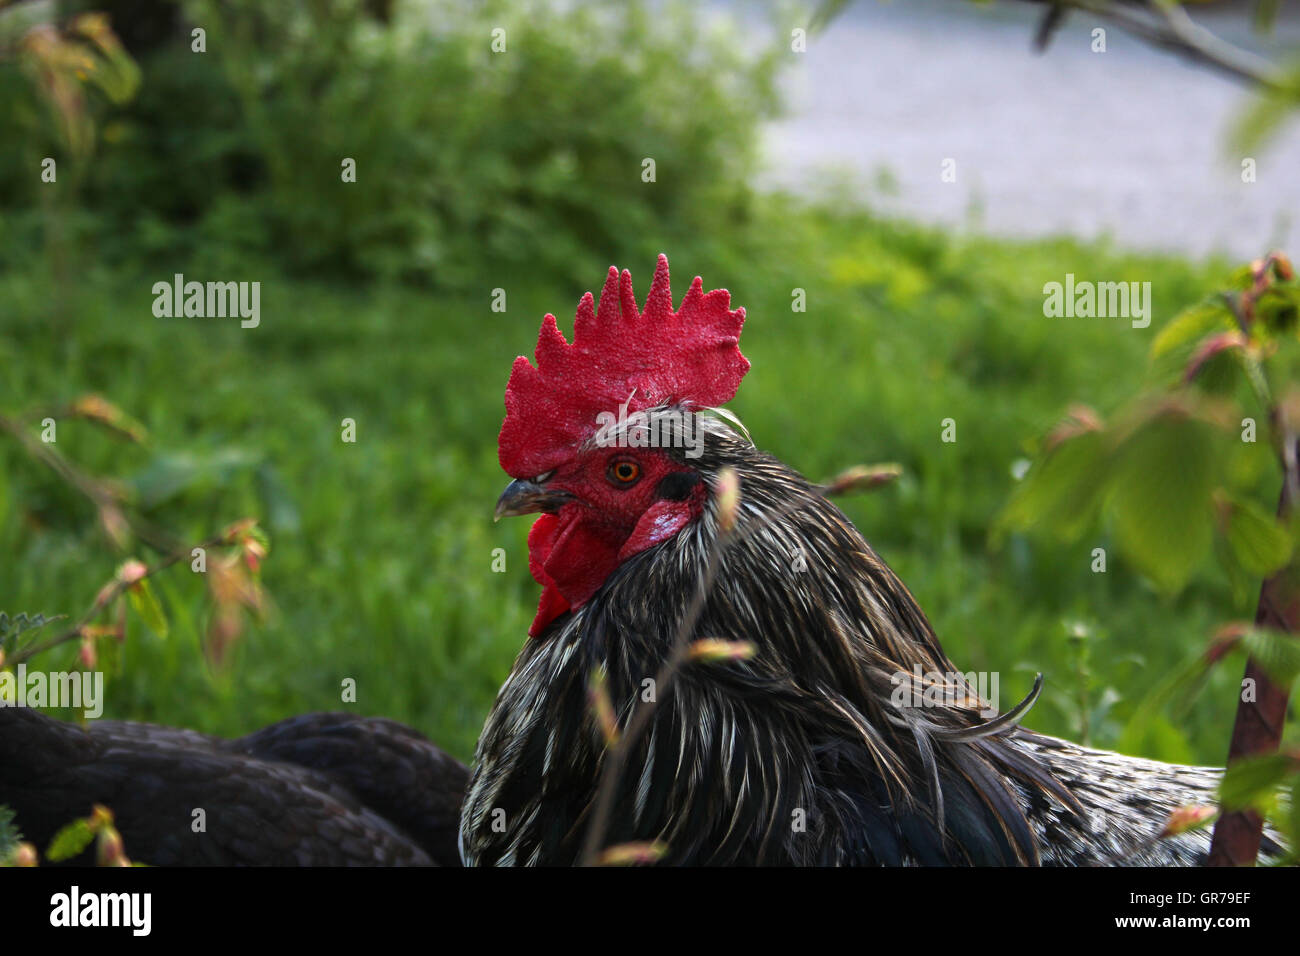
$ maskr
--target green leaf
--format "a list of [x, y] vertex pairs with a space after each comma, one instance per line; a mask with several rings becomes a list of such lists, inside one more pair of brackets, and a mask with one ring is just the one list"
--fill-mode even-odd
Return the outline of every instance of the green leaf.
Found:
[[0, 469], [0, 527], [4, 526], [9, 508], [9, 494], [8, 490], [7, 477], [4, 472]]
[[1233, 394], [1241, 381], [1243, 372], [1250, 373], [1250, 360], [1245, 349], [1246, 339], [1239, 331], [1218, 332], [1202, 340], [1191, 354], [1180, 375], [1182, 381], [1192, 383], [1202, 392], [1224, 396]]
[[1276, 282], [1265, 290], [1256, 301], [1255, 310], [1256, 319], [1273, 335], [1294, 335], [1300, 323], [1300, 289], [1292, 282]]
[[15, 814], [8, 806], [0, 803], [0, 861], [7, 860], [17, 848], [23, 837], [17, 826]]
[[144, 578], [129, 587], [127, 591], [131, 606], [149, 628], [160, 638], [166, 638], [168, 634], [168, 624], [164, 613], [151, 587], [148, 579]]
[[1216, 297], [1183, 310], [1162, 327], [1152, 343], [1151, 354], [1153, 358], [1159, 358], [1180, 347], [1199, 340], [1210, 334], [1237, 328], [1236, 322], [1224, 302]]
[[1290, 558], [1293, 548], [1293, 542], [1289, 533], [1275, 518], [1253, 501], [1229, 497], [1230, 508], [1225, 536], [1232, 554], [1246, 572], [1259, 577], [1267, 577], [1284, 566]]
[[821, 0], [808, 21], [808, 32], [813, 33], [821, 31], [840, 15], [848, 5], [849, 0]]
[[1234, 605], [1240, 610], [1253, 609], [1257, 602], [1260, 579], [1247, 571], [1242, 567], [1235, 553], [1223, 535], [1216, 537], [1214, 544], [1215, 561], [1226, 575], [1232, 594]]
[[75, 820], [58, 831], [50, 842], [45, 858], [52, 862], [58, 862], [72, 858], [87, 848], [94, 838], [94, 833], [87, 818]]
[[1221, 781], [1219, 789], [1220, 801], [1226, 809], [1233, 810], [1253, 807], [1258, 808], [1269, 802], [1274, 790], [1294, 768], [1294, 761], [1289, 755], [1275, 753], [1243, 758], [1227, 769]]
[[1284, 687], [1289, 686], [1300, 674], [1300, 637], [1271, 629], [1260, 628], [1247, 631], [1242, 638], [1242, 646], [1247, 653], [1258, 662], [1271, 679]]
[[995, 527], [995, 538], [1006, 530], [1026, 530], [1037, 527], [1068, 539], [1075, 539], [1088, 528], [1094, 518], [1106, 477], [1106, 455], [1102, 435], [1096, 431], [1085, 431], [1062, 441], [1036, 463], [1016, 490]]
[[1211, 424], [1184, 410], [1167, 404], [1148, 414], [1127, 438], [1118, 453], [1110, 487], [1110, 503], [1119, 544], [1128, 557], [1162, 589], [1171, 592], [1180, 589], [1209, 552], [1213, 537], [1211, 498], [1214, 484], [1216, 452]]
[[1271, 33], [1274, 28], [1281, 0], [1258, 0], [1252, 16], [1252, 24], [1255, 31], [1261, 34]]
[[1295, 108], [1300, 101], [1300, 70], [1293, 63], [1282, 77], [1278, 88], [1265, 91], [1245, 110], [1240, 112], [1229, 134], [1230, 148], [1236, 155], [1253, 155], [1273, 137], [1285, 121], [1293, 116]]
[[1123, 730], [1117, 745], [1122, 752], [1160, 752], [1165, 759], [1192, 762], [1193, 756], [1184, 730], [1174, 724], [1171, 719], [1186, 727], [1181, 718], [1189, 712], [1207, 683], [1215, 662], [1205, 653], [1196, 653], [1181, 662], [1159, 679], [1155, 687], [1142, 698]]

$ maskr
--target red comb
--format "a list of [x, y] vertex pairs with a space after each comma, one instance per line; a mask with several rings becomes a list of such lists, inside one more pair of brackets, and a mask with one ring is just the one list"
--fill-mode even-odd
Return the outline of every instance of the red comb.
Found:
[[577, 308], [572, 343], [567, 343], [552, 314], [545, 315], [535, 351], [536, 367], [521, 355], [515, 360], [505, 393], [506, 417], [498, 439], [500, 465], [508, 474], [521, 479], [543, 474], [570, 458], [575, 448], [597, 431], [597, 416], [605, 411], [616, 415], [625, 403], [629, 413], [670, 403], [700, 407], [719, 406], [732, 399], [750, 364], [739, 351], [738, 340], [745, 316], [744, 308], [731, 310], [728, 290], [703, 291], [701, 278], [696, 277], [677, 312], [673, 312], [667, 258], [661, 253], [644, 311], [638, 313], [630, 273], [611, 266], [596, 309], [590, 292], [584, 295]]

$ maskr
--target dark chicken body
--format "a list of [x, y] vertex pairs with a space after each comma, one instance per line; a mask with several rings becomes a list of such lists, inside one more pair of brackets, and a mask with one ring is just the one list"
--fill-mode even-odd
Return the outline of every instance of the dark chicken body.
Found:
[[[21, 707], [0, 710], [0, 802], [13, 808], [24, 836], [43, 852], [56, 831], [101, 803], [112, 809], [129, 857], [151, 865], [458, 865], [456, 827], [467, 770], [415, 731], [393, 721], [333, 713], [308, 714], [288, 719], [233, 741], [191, 731], [138, 723], [96, 721], [86, 730]], [[194, 809], [204, 810], [207, 832], [192, 831]], [[73, 863], [94, 862], [89, 850]]]
[[[703, 456], [692, 461], [675, 449], [648, 449], [641, 455], [669, 455], [710, 490], [724, 465], [739, 472], [742, 502], [738, 523], [693, 636], [749, 641], [757, 648], [751, 660], [687, 664], [665, 696], [620, 781], [605, 845], [657, 839], [667, 845], [667, 864], [1047, 864], [1196, 864], [1209, 849], [1206, 831], [1155, 841], [1170, 812], [1183, 804], [1213, 803], [1218, 771], [1162, 764], [1084, 748], [1007, 725], [990, 729], [973, 694], [951, 707], [897, 707], [891, 701], [897, 674], [957, 673], [911, 595], [844, 515], [801, 476], [712, 420]], [[670, 538], [623, 561], [587, 603], [560, 616], [524, 648], [500, 693], [480, 740], [462, 818], [462, 849], [469, 864], [569, 864], [578, 859], [605, 750], [587, 699], [591, 677], [603, 667], [621, 726], [666, 658], [679, 621], [700, 583], [718, 530], [716, 502], [710, 492], [700, 517]]]

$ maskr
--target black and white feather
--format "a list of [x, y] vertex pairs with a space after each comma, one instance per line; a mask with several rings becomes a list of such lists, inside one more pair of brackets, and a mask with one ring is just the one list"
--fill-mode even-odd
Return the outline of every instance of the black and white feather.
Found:
[[[1183, 805], [1213, 803], [1218, 771], [1167, 765], [1079, 747], [980, 714], [987, 706], [960, 677], [910, 593], [841, 511], [804, 478], [716, 419], [707, 419], [704, 453], [694, 460], [673, 452], [712, 488], [724, 465], [741, 475], [742, 510], [693, 636], [749, 641], [757, 648], [750, 660], [689, 664], [682, 670], [626, 764], [605, 843], [661, 840], [668, 864], [981, 865], [1196, 864], [1208, 851], [1208, 833], [1156, 839], [1171, 811]], [[671, 539], [625, 561], [587, 604], [558, 618], [539, 639], [528, 640], [502, 688], [480, 738], [461, 822], [462, 854], [468, 864], [571, 864], [578, 859], [606, 751], [587, 700], [592, 675], [602, 668], [621, 725], [652, 687], [687, 605], [700, 584], [719, 530], [712, 495], [701, 518]], [[945, 707], [901, 707], [893, 703], [894, 691], [916, 671], [951, 675]]]

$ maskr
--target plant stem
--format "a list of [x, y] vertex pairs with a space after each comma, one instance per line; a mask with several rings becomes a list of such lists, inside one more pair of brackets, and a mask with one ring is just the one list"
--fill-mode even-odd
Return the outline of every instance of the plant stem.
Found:
[[[1249, 701], [1242, 695], [1237, 708], [1227, 761], [1228, 766], [1245, 757], [1276, 752], [1280, 743], [1287, 709], [1289, 689], [1272, 681], [1257, 661], [1251, 657], [1247, 662], [1243, 683], [1253, 682], [1256, 699]], [[1255, 864], [1262, 840], [1263, 820], [1255, 810], [1223, 810], [1214, 830], [1207, 866], [1238, 866]], [[1294, 559], [1262, 584], [1255, 625], [1295, 635], [1300, 629], [1300, 590], [1296, 587], [1300, 576], [1300, 563]], [[1293, 509], [1292, 489], [1295, 484], [1294, 465], [1296, 458], [1294, 453], [1283, 456], [1285, 474], [1277, 514], [1285, 522]]]

